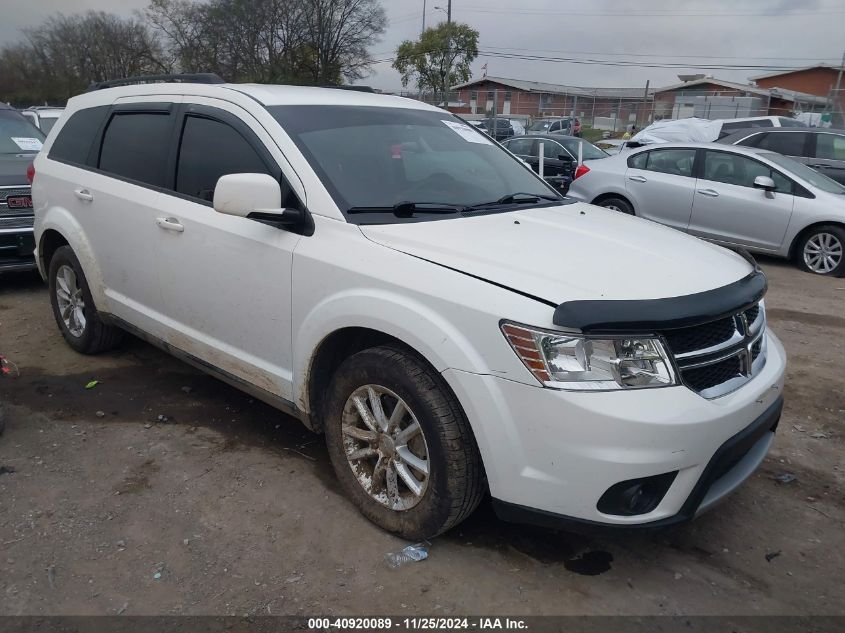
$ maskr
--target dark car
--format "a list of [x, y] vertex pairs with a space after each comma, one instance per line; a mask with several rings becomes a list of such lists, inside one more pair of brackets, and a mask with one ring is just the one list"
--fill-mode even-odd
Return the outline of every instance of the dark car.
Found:
[[[514, 136], [514, 130], [511, 123], [508, 119], [497, 118], [495, 119], [490, 119], [482, 120], [479, 126], [483, 128], [487, 133], [498, 141], [502, 141], [506, 139]], [[495, 132], [492, 131], [495, 126]]]
[[535, 171], [539, 173], [540, 142], [543, 144], [544, 167], [544, 178], [565, 194], [569, 187], [576, 174], [579, 143], [582, 147], [582, 160], [587, 161], [609, 157], [607, 153], [588, 142], [576, 137], [555, 135], [536, 135], [516, 137], [507, 140], [502, 143], [507, 149], [527, 162]]
[[16, 110], [0, 103], [0, 271], [35, 269], [33, 226], [34, 221], [30, 183], [28, 179], [28, 169], [41, 147], [44, 137], [43, 133]]
[[718, 143], [756, 147], [782, 154], [801, 162], [840, 183], [845, 185], [845, 130], [839, 129], [786, 127], [765, 129], [753, 128], [738, 131], [719, 139]]

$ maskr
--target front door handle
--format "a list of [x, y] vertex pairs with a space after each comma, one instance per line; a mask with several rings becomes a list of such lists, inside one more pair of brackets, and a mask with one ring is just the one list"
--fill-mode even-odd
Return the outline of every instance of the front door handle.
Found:
[[809, 164], [808, 166], [812, 168], [828, 168], [831, 166], [828, 164]]
[[184, 231], [184, 227], [177, 218], [169, 217], [160, 217], [155, 220], [157, 226], [165, 230], [182, 233]]
[[643, 183], [647, 182], [647, 178], [640, 176], [628, 176], [629, 180], [636, 182]]
[[94, 198], [93, 194], [87, 189], [84, 188], [74, 189], [74, 195], [80, 200], [88, 202], [92, 202]]
[[697, 190], [698, 192], [699, 193], [705, 196], [710, 197], [718, 197], [720, 194], [716, 191], [712, 189], [700, 189], [702, 190]]

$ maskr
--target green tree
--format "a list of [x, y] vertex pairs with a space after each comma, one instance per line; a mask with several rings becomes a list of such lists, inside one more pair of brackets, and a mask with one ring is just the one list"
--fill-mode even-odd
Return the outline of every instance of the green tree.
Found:
[[452, 85], [468, 81], [471, 77], [471, 64], [478, 55], [478, 44], [479, 32], [473, 29], [469, 25], [456, 23], [441, 23], [436, 27], [425, 30], [417, 41], [407, 40], [399, 45], [393, 67], [400, 73], [403, 86], [407, 86], [413, 82], [419, 90], [445, 93]]

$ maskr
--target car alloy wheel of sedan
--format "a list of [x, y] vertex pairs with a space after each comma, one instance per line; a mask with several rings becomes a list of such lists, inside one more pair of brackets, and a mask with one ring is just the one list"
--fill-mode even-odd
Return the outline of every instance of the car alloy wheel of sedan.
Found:
[[820, 232], [809, 239], [805, 244], [803, 253], [804, 261], [807, 267], [814, 272], [824, 274], [829, 273], [839, 266], [842, 260], [843, 254], [843, 245], [837, 236], [830, 233]]
[[349, 396], [343, 410], [342, 430], [346, 457], [351, 469], [362, 488], [375, 500], [384, 506], [397, 511], [407, 510], [417, 505], [425, 494], [429, 480], [428, 448], [419, 422], [404, 400], [385, 387], [371, 384], [360, 387]]

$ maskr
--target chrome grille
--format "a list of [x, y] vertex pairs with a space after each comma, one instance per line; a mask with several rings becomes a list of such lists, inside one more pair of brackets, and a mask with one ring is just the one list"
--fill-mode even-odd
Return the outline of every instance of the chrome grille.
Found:
[[0, 230], [9, 229], [33, 228], [34, 224], [34, 215], [13, 216], [5, 217], [4, 215], [0, 215]]
[[25, 196], [31, 196], [31, 187], [27, 186], [2, 186], [0, 189], [0, 217], [12, 215], [19, 216], [33, 216], [33, 208], [8, 208], [8, 197]]
[[734, 391], [750, 380], [765, 364], [765, 335], [766, 324], [764, 307], [762, 302], [726, 318], [696, 326], [665, 331], [661, 333], [674, 357], [684, 384], [706, 398], [715, 398]]

